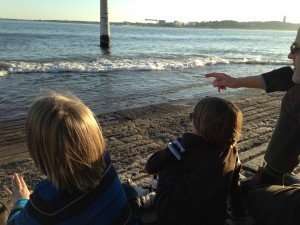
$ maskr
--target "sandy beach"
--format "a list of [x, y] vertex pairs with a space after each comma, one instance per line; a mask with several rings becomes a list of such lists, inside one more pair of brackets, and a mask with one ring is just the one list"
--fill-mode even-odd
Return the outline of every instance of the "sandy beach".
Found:
[[[166, 104], [161, 104], [110, 113], [99, 115], [99, 120], [103, 129], [110, 153], [111, 153], [114, 165], [118, 171], [122, 179], [131, 178], [142, 185], [146, 185], [150, 178], [144, 171], [145, 161], [150, 154], [165, 147], [167, 142], [183, 133], [191, 130], [191, 123], [188, 116], [192, 109], [197, 99], [189, 99]], [[237, 104], [242, 110], [244, 114], [244, 123], [242, 139], [239, 143], [240, 155], [243, 165], [245, 175], [248, 176], [261, 165], [266, 147], [279, 114], [281, 99], [284, 93], [276, 93], [268, 95], [261, 91], [253, 90], [242, 90], [232, 95], [217, 95], [231, 100]], [[5, 199], [6, 197], [3, 191], [3, 185], [8, 185], [10, 182], [8, 175], [17, 172], [23, 174], [27, 182], [33, 187], [42, 176], [34, 166], [28, 155], [24, 141], [24, 118], [19, 120], [8, 121], [0, 125], [0, 165], [1, 199]]]

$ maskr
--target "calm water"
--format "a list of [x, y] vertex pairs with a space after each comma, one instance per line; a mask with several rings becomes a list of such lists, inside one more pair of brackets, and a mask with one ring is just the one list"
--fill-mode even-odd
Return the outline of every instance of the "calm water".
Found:
[[289, 47], [295, 36], [296, 32], [278, 31], [230, 30], [217, 29], [163, 28], [128, 26], [112, 26], [112, 47], [110, 55], [104, 54], [99, 50], [99, 26], [94, 24], [72, 24], [41, 22], [10, 21], [0, 20], [0, 122], [17, 118], [23, 117], [31, 101], [45, 91], [50, 90], [56, 90], [71, 91], [81, 98], [98, 113], [113, 111], [121, 109], [205, 95], [216, 91], [210, 86], [210, 82], [202, 76], [206, 73], [216, 71], [226, 72], [238, 76], [255, 75], [290, 63], [287, 58]]

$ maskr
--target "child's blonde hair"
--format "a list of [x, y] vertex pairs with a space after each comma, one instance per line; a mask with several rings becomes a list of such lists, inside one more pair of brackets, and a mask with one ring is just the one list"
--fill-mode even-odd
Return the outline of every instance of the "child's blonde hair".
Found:
[[214, 144], [220, 147], [224, 147], [226, 148], [236, 144], [240, 137], [241, 133], [243, 116], [241, 110], [235, 105], [227, 100], [215, 97], [207, 97], [200, 100], [195, 107], [192, 114], [193, 124], [197, 134], [201, 136], [209, 142]]
[[93, 113], [84, 103], [74, 96], [69, 96], [56, 93], [50, 93], [34, 102], [29, 111], [26, 123], [26, 131], [27, 143], [30, 154], [37, 166], [57, 188], [69, 191], [76, 190], [86, 191], [93, 188], [98, 185], [102, 178], [105, 167], [103, 156], [105, 148], [105, 143], [101, 129]]

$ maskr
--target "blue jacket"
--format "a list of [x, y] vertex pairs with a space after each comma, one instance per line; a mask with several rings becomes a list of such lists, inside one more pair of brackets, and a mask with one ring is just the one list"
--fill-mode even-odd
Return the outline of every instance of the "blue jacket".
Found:
[[17, 202], [8, 219], [7, 225], [71, 225], [123, 225], [136, 225], [125, 193], [115, 170], [109, 161], [109, 163], [104, 176], [97, 188], [87, 193], [78, 192], [70, 194], [64, 191], [59, 190], [52, 185], [49, 181], [45, 180], [39, 183], [31, 196], [29, 200], [22, 199]]

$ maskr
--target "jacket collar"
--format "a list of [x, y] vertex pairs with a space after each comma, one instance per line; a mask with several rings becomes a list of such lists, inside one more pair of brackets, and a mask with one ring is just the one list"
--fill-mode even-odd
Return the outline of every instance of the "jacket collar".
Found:
[[191, 133], [184, 133], [182, 137], [179, 140], [186, 149], [194, 148], [199, 146], [199, 147], [203, 145], [209, 145], [209, 143], [208, 142], [204, 140], [204, 138], [198, 135]]

